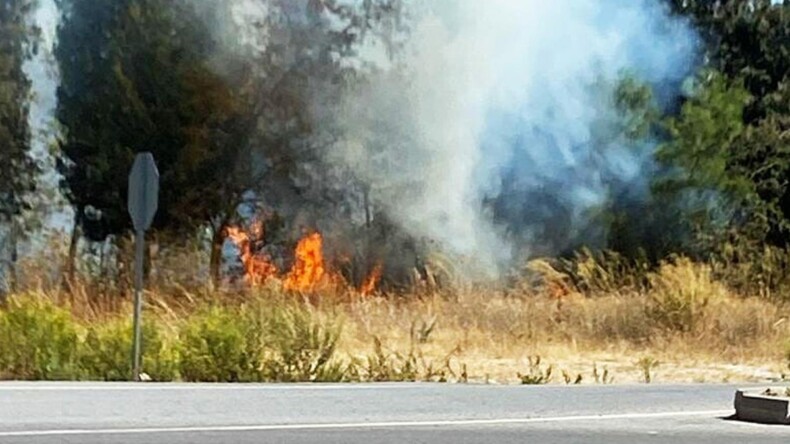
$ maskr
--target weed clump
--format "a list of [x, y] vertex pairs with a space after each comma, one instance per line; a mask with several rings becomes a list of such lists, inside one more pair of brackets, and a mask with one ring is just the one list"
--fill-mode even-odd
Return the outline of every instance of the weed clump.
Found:
[[641, 371], [642, 377], [644, 383], [649, 384], [653, 381], [654, 377], [654, 370], [660, 365], [659, 361], [654, 358], [650, 356], [646, 356], [639, 359], [635, 364], [639, 369]]
[[323, 320], [308, 308], [289, 306], [275, 308], [265, 323], [266, 348], [263, 369], [266, 380], [293, 382], [337, 382], [347, 379], [348, 367], [342, 363], [333, 361], [333, 359], [342, 330], [342, 324], [335, 320]]
[[259, 381], [262, 377], [260, 366], [262, 354], [260, 334], [256, 326], [235, 311], [227, 308], [212, 307], [200, 311], [187, 318], [178, 335], [178, 342], [179, 373], [184, 381], [219, 382], [242, 382]]
[[[79, 364], [82, 379], [117, 381], [129, 380], [131, 375], [132, 322], [126, 319], [116, 318], [104, 323], [95, 324], [89, 327], [79, 354]], [[141, 344], [142, 370], [155, 381], [171, 381], [178, 378], [178, 356], [163, 336], [161, 324], [154, 320], [147, 320], [141, 326], [142, 340]]]
[[662, 263], [657, 272], [649, 274], [650, 288], [648, 295], [650, 299], [649, 316], [659, 326], [674, 331], [686, 332], [693, 331], [705, 313], [706, 307], [711, 303], [724, 298], [727, 294], [726, 288], [712, 278], [710, 267], [706, 265], [696, 264], [685, 258], [680, 258], [670, 263]]
[[518, 373], [517, 375], [522, 384], [529, 385], [536, 385], [547, 384], [552, 381], [553, 366], [550, 365], [545, 368], [541, 365], [541, 356], [531, 356], [528, 358], [529, 362], [529, 370], [527, 374]]
[[78, 327], [67, 310], [56, 306], [53, 302], [37, 295], [27, 295], [10, 298], [0, 314], [0, 377], [7, 378], [33, 380], [62, 380], [75, 379], [78, 373], [76, 364], [78, 352]]

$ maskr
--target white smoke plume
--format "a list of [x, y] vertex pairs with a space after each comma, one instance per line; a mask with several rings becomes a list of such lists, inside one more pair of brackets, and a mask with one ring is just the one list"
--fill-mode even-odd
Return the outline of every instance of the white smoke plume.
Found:
[[[589, 210], [612, 197], [614, 185], [646, 191], [653, 143], [649, 140], [636, 147], [612, 140], [602, 146], [594, 140], [602, 125], [615, 119], [614, 88], [625, 71], [653, 87], [659, 98], [670, 96], [692, 69], [697, 39], [686, 23], [670, 16], [661, 2], [644, 0], [517, 0], [465, 1], [435, 0], [411, 4], [412, 27], [406, 46], [396, 63], [382, 66], [369, 82], [355, 89], [340, 108], [324, 109], [320, 120], [334, 119], [343, 129], [343, 137], [326, 155], [330, 162], [348, 167], [371, 188], [372, 201], [409, 234], [434, 240], [450, 254], [472, 257], [489, 271], [543, 244], [546, 230], [559, 223], [568, 225], [559, 237], [579, 236]], [[536, 219], [546, 222], [541, 230], [529, 224]], [[541, 214], [557, 208], [565, 209], [563, 214]], [[545, 207], [546, 198], [557, 205]]]

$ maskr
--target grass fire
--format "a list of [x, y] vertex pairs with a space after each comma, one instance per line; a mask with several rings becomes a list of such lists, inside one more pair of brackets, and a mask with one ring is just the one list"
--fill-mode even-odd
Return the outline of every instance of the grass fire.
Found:
[[[231, 226], [226, 228], [227, 239], [236, 247], [243, 269], [243, 281], [252, 286], [258, 286], [277, 281], [285, 291], [308, 292], [322, 290], [335, 290], [349, 286], [348, 280], [341, 275], [326, 261], [323, 249], [323, 238], [320, 232], [314, 231], [304, 235], [297, 243], [292, 254], [292, 267], [286, 272], [280, 272], [268, 254], [254, 251], [254, 246], [264, 242], [264, 225], [261, 221], [252, 222], [250, 233], [238, 226]], [[362, 296], [375, 292], [382, 274], [382, 266], [378, 263], [361, 282], [357, 290]]]
[[[403, 381], [535, 383], [686, 382], [790, 380], [790, 65], [786, 47], [790, 16], [789, 1], [591, 0], [0, 0], [0, 379], [127, 379], [133, 313], [143, 313], [143, 369], [155, 380], [212, 381]], [[129, 171], [140, 153], [150, 153], [158, 168], [158, 199], [130, 187]], [[146, 232], [139, 234], [140, 202], [158, 208]]]

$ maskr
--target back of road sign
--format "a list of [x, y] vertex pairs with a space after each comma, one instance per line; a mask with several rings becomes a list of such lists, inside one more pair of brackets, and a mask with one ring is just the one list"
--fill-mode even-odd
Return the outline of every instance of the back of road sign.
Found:
[[137, 155], [129, 176], [128, 201], [128, 210], [133, 222], [135, 231], [145, 231], [151, 226], [158, 207], [159, 179], [159, 174], [153, 156], [150, 152], [144, 152]]

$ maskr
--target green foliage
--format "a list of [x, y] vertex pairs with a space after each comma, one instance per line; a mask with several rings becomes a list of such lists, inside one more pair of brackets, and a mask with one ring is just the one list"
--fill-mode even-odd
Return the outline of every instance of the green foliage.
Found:
[[738, 238], [764, 241], [771, 227], [785, 226], [784, 218], [767, 199], [769, 193], [775, 201], [782, 191], [777, 189], [783, 181], [777, 181], [776, 176], [784, 172], [787, 156], [774, 149], [776, 143], [769, 143], [761, 155], [759, 149], [747, 149], [747, 140], [754, 140], [754, 129], [744, 124], [744, 111], [751, 98], [740, 80], [730, 80], [718, 72], [708, 71], [700, 75], [696, 92], [682, 107], [679, 116], [668, 118], [665, 125], [670, 140], [659, 146], [656, 157], [669, 171], [654, 182], [657, 199], [664, 204], [665, 211], [676, 216], [669, 226], [685, 227], [677, 231], [692, 232], [696, 235], [684, 242], [683, 249], [694, 254], [717, 254], [721, 245], [728, 241], [739, 242]]
[[[132, 324], [128, 319], [113, 319], [106, 322], [97, 323], [89, 327], [79, 354], [79, 365], [82, 378], [87, 379], [110, 381], [123, 381], [131, 379]], [[142, 371], [151, 377], [152, 381], [170, 381], [177, 378], [177, 355], [168, 344], [162, 333], [162, 328], [158, 322], [152, 319], [147, 319], [142, 325]]]
[[332, 361], [343, 326], [336, 321], [320, 319], [314, 312], [305, 307], [283, 306], [276, 307], [266, 322], [266, 341], [267, 353], [264, 362], [264, 371], [267, 379], [278, 381], [335, 382], [345, 379], [344, 364]]
[[670, 140], [658, 148], [657, 159], [669, 166], [675, 167], [674, 173], [659, 183], [659, 190], [665, 192], [694, 188], [704, 190], [718, 190], [742, 197], [748, 190], [748, 184], [743, 177], [731, 174], [728, 167], [730, 159], [731, 147], [744, 130], [742, 118], [744, 108], [749, 98], [748, 94], [739, 83], [732, 84], [721, 74], [711, 71], [700, 75], [698, 90], [695, 95], [683, 105], [679, 116], [668, 118], [666, 125]]
[[77, 375], [76, 365], [79, 341], [78, 328], [67, 310], [57, 307], [51, 302], [35, 295], [10, 298], [0, 312], [0, 377], [18, 379], [48, 380], [57, 379], [74, 379]]
[[746, 88], [756, 99], [746, 111], [745, 122], [750, 125], [765, 117], [772, 92], [780, 88], [782, 84], [787, 82], [790, 71], [790, 50], [787, 44], [790, 26], [790, 2], [776, 3], [772, 0], [737, 1], [715, 2], [705, 0], [670, 0], [672, 5], [676, 11], [691, 16], [706, 41], [712, 65], [731, 79], [743, 76]]
[[734, 244], [748, 256], [759, 256], [765, 243], [782, 248], [787, 247], [790, 230], [790, 188], [786, 179], [790, 173], [790, 48], [786, 43], [790, 37], [790, 2], [775, 3], [769, 0], [717, 2], [694, 0], [671, 0], [670, 4], [676, 12], [690, 16], [705, 39], [710, 62], [701, 84], [702, 88], [684, 105], [680, 115], [667, 124], [672, 139], [659, 150], [659, 159], [683, 171], [665, 185], [673, 184], [686, 191], [685, 196], [713, 191], [716, 200], [701, 199], [711, 207], [725, 209], [714, 215], [712, 209], [687, 208], [684, 217], [695, 219], [693, 226], [703, 235], [705, 253], [722, 254], [719, 245]]
[[30, 57], [35, 30], [30, 27], [30, 14], [35, 4], [35, 0], [4, 0], [0, 12], [0, 160], [0, 223], [8, 222], [12, 218], [17, 217], [25, 210], [31, 208], [29, 199], [35, 188], [35, 180], [39, 167], [29, 155], [31, 138], [28, 123], [28, 116], [30, 96], [30, 82], [23, 70], [23, 64]]
[[261, 379], [261, 371], [260, 367], [262, 356], [261, 333], [257, 327], [233, 310], [211, 306], [189, 317], [182, 326], [178, 338], [179, 372], [184, 381], [227, 382], [240, 382], [257, 381]]
[[620, 126], [619, 130], [624, 137], [634, 141], [643, 139], [651, 134], [660, 117], [650, 86], [640, 82], [636, 77], [628, 75], [622, 78], [618, 84], [614, 93], [615, 107], [620, 114]]
[[62, 158], [59, 166], [64, 178], [63, 189], [77, 212], [78, 220], [86, 236], [94, 240], [104, 240], [107, 235], [123, 233], [131, 225], [126, 211], [127, 173], [136, 152], [152, 151], [161, 172], [160, 205], [154, 227], [177, 232], [194, 230], [233, 205], [237, 174], [233, 174], [244, 142], [240, 115], [242, 106], [240, 99], [209, 65], [214, 45], [210, 29], [197, 17], [193, 3], [167, 0], [124, 0], [105, 2], [90, 0], [63, 0], [61, 7], [66, 12], [58, 32], [58, 43], [55, 53], [61, 76], [58, 94], [57, 116], [65, 131], [60, 148]]
[[737, 141], [732, 154], [733, 161], [732, 170], [747, 178], [753, 189], [745, 205], [741, 230], [750, 240], [764, 242], [781, 247], [790, 247], [790, 183], [787, 179], [790, 175], [790, 86], [784, 93], [784, 98], [788, 111], [774, 115], [762, 120], [758, 124], [748, 127]]

